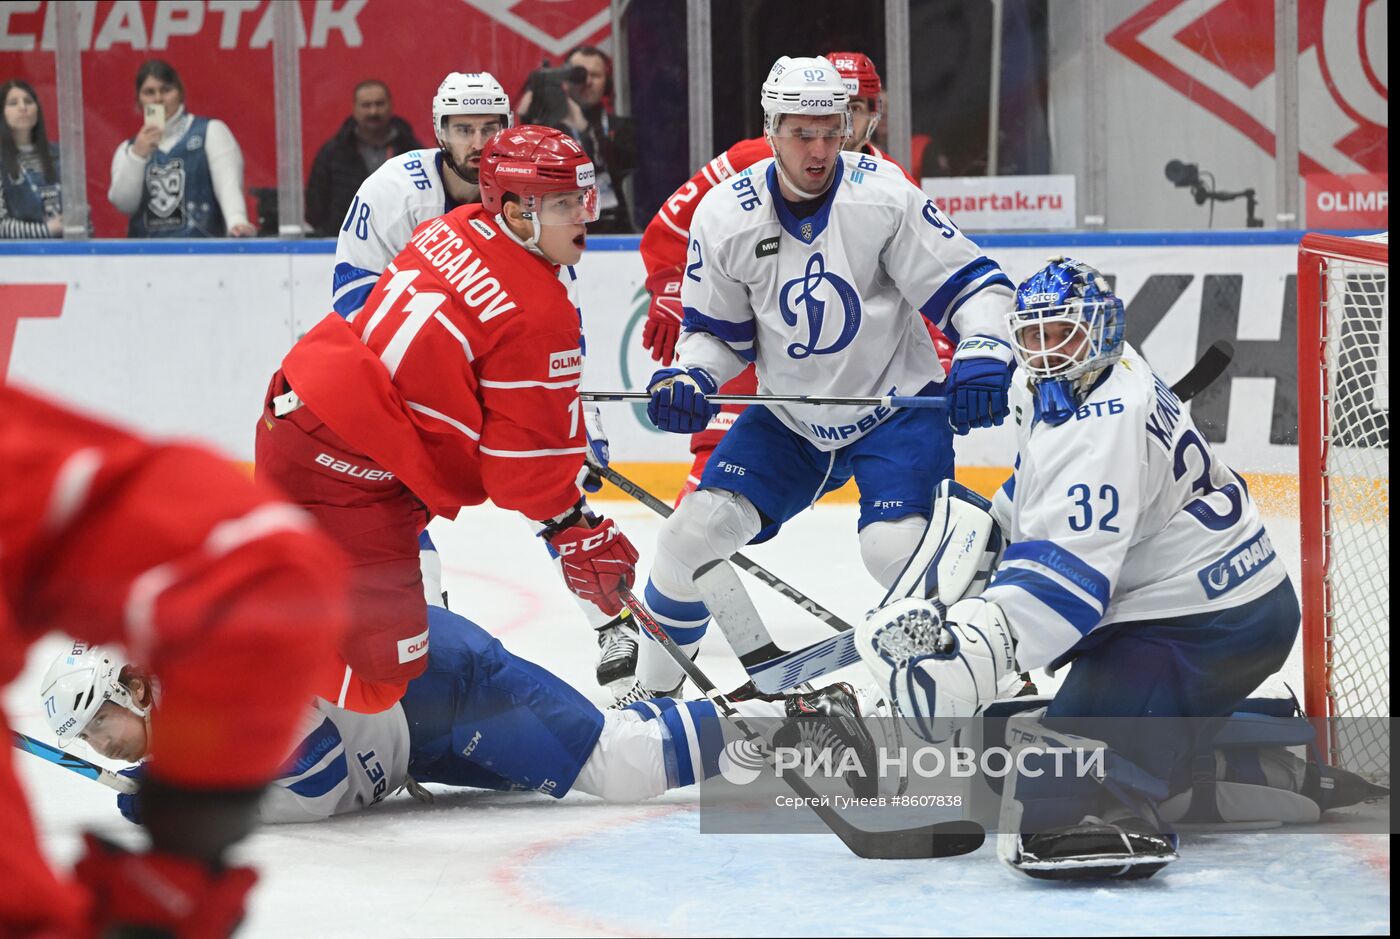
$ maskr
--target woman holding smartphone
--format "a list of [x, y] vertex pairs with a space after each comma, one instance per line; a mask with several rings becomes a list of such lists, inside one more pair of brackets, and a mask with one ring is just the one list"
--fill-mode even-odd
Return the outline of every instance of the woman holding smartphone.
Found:
[[3, 103], [4, 119], [0, 126], [0, 239], [37, 239], [62, 237], [61, 198], [58, 152], [48, 139], [43, 112], [34, 89], [22, 79], [10, 79], [0, 86], [0, 99]]
[[137, 134], [117, 147], [113, 158], [109, 202], [130, 217], [128, 237], [243, 237], [256, 235], [256, 228], [249, 223], [243, 189], [243, 163], [240, 148], [227, 126], [217, 119], [192, 115], [185, 108], [184, 86], [176, 70], [164, 60], [152, 59], [141, 64], [135, 79], [137, 99], [145, 120]]

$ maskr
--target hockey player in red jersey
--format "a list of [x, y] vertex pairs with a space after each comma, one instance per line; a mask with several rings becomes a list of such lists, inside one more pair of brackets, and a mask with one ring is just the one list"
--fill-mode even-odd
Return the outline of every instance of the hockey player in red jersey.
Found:
[[321, 664], [344, 626], [343, 557], [303, 513], [243, 477], [225, 459], [189, 446], [155, 446], [11, 388], [0, 387], [0, 685], [19, 674], [29, 642], [53, 630], [98, 643], [118, 643], [162, 676], [163, 703], [149, 714], [151, 733], [161, 741], [161, 756], [150, 763], [145, 790], [150, 850], [132, 853], [90, 835], [76, 870], [78, 887], [62, 882], [44, 862], [9, 756], [0, 760], [0, 936], [68, 937], [142, 929], [141, 935], [223, 937], [235, 928], [256, 875], [249, 868], [224, 866], [224, 852], [254, 825], [259, 796], [286, 753]]
[[498, 132], [483, 149], [480, 171], [482, 204], [466, 205], [422, 224], [353, 317], [330, 314], [293, 347], [273, 379], [257, 432], [257, 471], [306, 507], [352, 556], [351, 627], [341, 648], [339, 675], [319, 694], [348, 709], [372, 714], [390, 708], [425, 667], [429, 632], [419, 564], [418, 536], [432, 515], [455, 517], [460, 508], [486, 502], [518, 511], [539, 525], [541, 535], [559, 554], [569, 588], [611, 615], [619, 612], [618, 585], [633, 582], [636, 551], [612, 521], [591, 514], [576, 484], [587, 447], [578, 388], [583, 363], [579, 316], [558, 276], [558, 266], [577, 263], [586, 245], [585, 223], [598, 215], [592, 163], [571, 137], [556, 130], [526, 125]]
[[[662, 365], [671, 365], [683, 318], [680, 296], [691, 219], [702, 196], [721, 182], [774, 153], [766, 136], [742, 140], [709, 162], [667, 199], [645, 230], [639, 246], [647, 272], [646, 287], [651, 297], [641, 342]], [[849, 93], [853, 132], [844, 148], [895, 162], [872, 143], [883, 109], [883, 81], [870, 58], [860, 52], [831, 52], [826, 55], [840, 74]], [[693, 466], [676, 502], [696, 487], [711, 452], [745, 406], [731, 404], [722, 406], [707, 428], [691, 437]], [[723, 394], [754, 394], [757, 390], [755, 371], [751, 365], [720, 389]], [[954, 347], [936, 327], [927, 325], [945, 371], [950, 368]], [[919, 181], [901, 166], [906, 177], [917, 186]]]

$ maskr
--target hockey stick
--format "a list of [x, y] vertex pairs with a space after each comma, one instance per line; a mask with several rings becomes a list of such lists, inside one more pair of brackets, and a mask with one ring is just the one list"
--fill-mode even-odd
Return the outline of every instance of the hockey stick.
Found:
[[19, 749], [107, 786], [121, 793], [134, 794], [138, 787], [135, 780], [112, 772], [77, 756], [23, 734], [11, 731], [13, 745]]
[[[832, 396], [810, 395], [716, 395], [706, 395], [706, 400], [714, 404], [800, 404], [873, 407], [877, 406], [945, 409], [950, 405], [948, 396]], [[1190, 400], [1219, 377], [1232, 360], [1234, 352], [1233, 347], [1228, 341], [1221, 340], [1212, 344], [1187, 374], [1171, 388], [1183, 402]], [[585, 401], [598, 402], [637, 400], [650, 400], [652, 393], [644, 391], [598, 392], [580, 391], [580, 398]]]
[[737, 712], [729, 701], [677, 645], [632, 592], [624, 586], [620, 592], [621, 597], [643, 629], [660, 644], [715, 707], [742, 735], [762, 753], [767, 763], [782, 779], [856, 855], [865, 858], [888, 859], [909, 859], [959, 856], [977, 850], [985, 840], [986, 830], [975, 821], [967, 820], [941, 822], [907, 829], [872, 831], [857, 828], [839, 814], [798, 775], [777, 772], [772, 752], [767, 743]]
[[[851, 630], [852, 626], [843, 619], [751, 559], [737, 552], [728, 559], [742, 570], [759, 580], [807, 612], [838, 631]], [[628, 495], [667, 519], [675, 510], [655, 495], [629, 479], [611, 467], [598, 466], [590, 461], [590, 465], [598, 474]], [[697, 579], [710, 569], [708, 566], [697, 573]]]
[[1183, 403], [1189, 401], [1219, 378], [1232, 361], [1234, 353], [1233, 345], [1224, 339], [1213, 343], [1186, 375], [1173, 385], [1171, 389]]
[[[798, 404], [873, 407], [897, 407], [947, 409], [950, 400], [943, 396], [831, 396], [809, 395], [716, 395], [706, 395], [705, 400], [715, 404]], [[598, 392], [580, 391], [580, 398], [585, 401], [599, 402], [637, 400], [649, 400], [653, 396], [648, 392]]]

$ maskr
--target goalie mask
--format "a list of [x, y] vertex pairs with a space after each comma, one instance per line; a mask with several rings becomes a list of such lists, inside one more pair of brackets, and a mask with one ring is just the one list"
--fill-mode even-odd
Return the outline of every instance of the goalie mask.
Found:
[[111, 701], [143, 718], [147, 716], [147, 709], [139, 707], [119, 678], [126, 663], [112, 652], [104, 648], [75, 640], [66, 653], [59, 656], [50, 666], [40, 684], [40, 696], [46, 717], [61, 747], [66, 747], [81, 735], [104, 702]]
[[1058, 257], [1050, 259], [1048, 265], [1019, 285], [1014, 310], [1007, 315], [1008, 330], [1017, 362], [1036, 389], [1039, 414], [1051, 425], [1062, 423], [1073, 414], [1083, 395], [1103, 371], [1121, 358], [1125, 321], [1123, 304], [1097, 270], [1079, 261]]

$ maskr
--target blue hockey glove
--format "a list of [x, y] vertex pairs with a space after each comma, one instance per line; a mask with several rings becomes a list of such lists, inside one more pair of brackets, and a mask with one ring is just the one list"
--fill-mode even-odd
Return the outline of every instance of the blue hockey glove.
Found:
[[602, 424], [600, 410], [597, 404], [585, 404], [583, 413], [588, 449], [584, 464], [580, 470], [577, 483], [584, 492], [595, 493], [602, 489], [602, 479], [597, 470], [608, 466], [610, 454], [608, 438]]
[[[127, 820], [138, 825], [142, 823], [140, 794], [139, 790], [134, 794], [117, 793], [117, 804], [120, 812]], [[144, 779], [144, 767], [139, 764], [119, 771], [118, 775], [131, 778], [137, 782], [138, 786]]]
[[719, 408], [708, 401], [707, 396], [717, 393], [717, 385], [711, 376], [703, 369], [664, 368], [654, 373], [646, 387], [652, 396], [647, 409], [648, 417], [655, 426], [664, 431], [681, 434], [694, 434], [704, 429]]
[[952, 400], [948, 417], [957, 434], [967, 434], [972, 427], [988, 427], [1001, 424], [1009, 412], [1008, 394], [1013, 368], [1012, 350], [1005, 341], [985, 336], [973, 336], [962, 341], [955, 352], [948, 382], [949, 394]]

